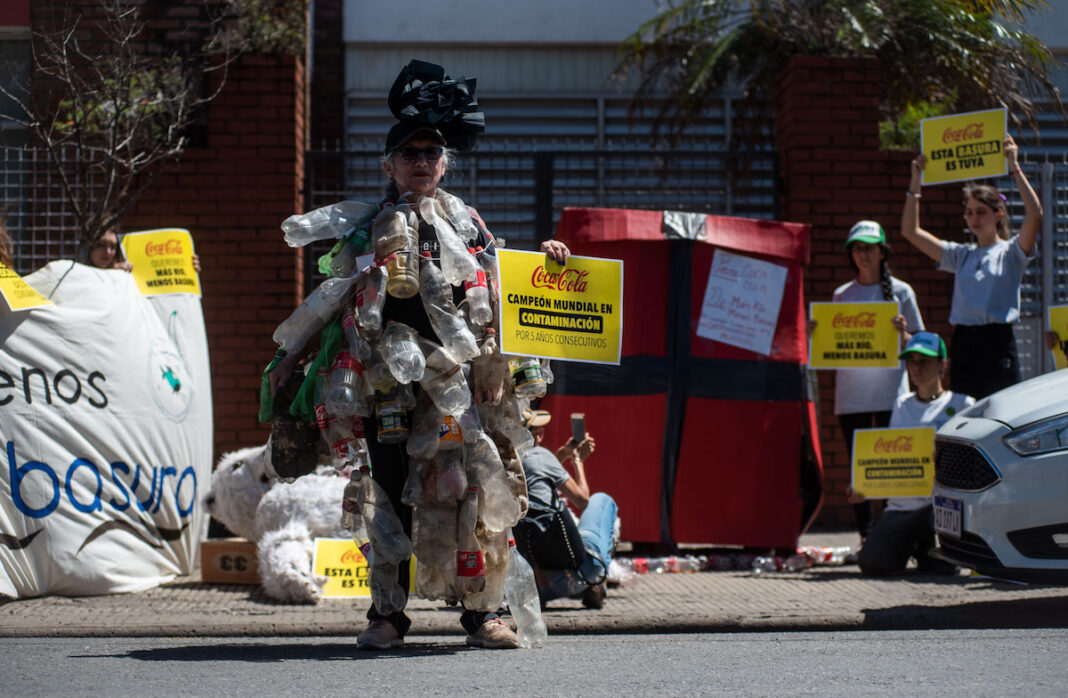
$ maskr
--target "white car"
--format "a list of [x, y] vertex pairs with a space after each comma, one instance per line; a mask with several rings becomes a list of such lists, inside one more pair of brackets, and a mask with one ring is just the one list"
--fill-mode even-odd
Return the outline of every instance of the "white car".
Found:
[[936, 436], [934, 514], [938, 545], [933, 555], [990, 576], [1036, 582], [1068, 582], [1068, 368], [1033, 378], [989, 396], [957, 414], [939, 429]]

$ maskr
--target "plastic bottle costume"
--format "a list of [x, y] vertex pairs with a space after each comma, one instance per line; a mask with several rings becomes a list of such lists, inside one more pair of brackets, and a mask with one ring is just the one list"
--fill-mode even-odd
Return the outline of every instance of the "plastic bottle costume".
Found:
[[[287, 220], [283, 225], [288, 243], [296, 247], [315, 239], [338, 238], [338, 244], [320, 262], [320, 270], [331, 275], [277, 330], [274, 338], [286, 352], [298, 351], [322, 324], [319, 352], [289, 412], [310, 419], [313, 412], [338, 469], [352, 472], [342, 506], [356, 538], [369, 537], [372, 607], [367, 618], [388, 620], [403, 637], [410, 623], [403, 613], [409, 586], [409, 556], [418, 558], [415, 592], [424, 598], [463, 603], [468, 612], [494, 612], [501, 604], [511, 555], [508, 546], [510, 528], [526, 514], [526, 490], [519, 454], [533, 444], [519, 417], [529, 398], [516, 394], [493, 330], [497, 315], [493, 258], [495, 241], [459, 198], [439, 188], [434, 196], [405, 201], [401, 192], [375, 206], [344, 201]], [[485, 126], [474, 97], [474, 80], [450, 80], [439, 66], [413, 60], [396, 79], [388, 101], [399, 121], [387, 137], [387, 153], [418, 131], [432, 129], [453, 149], [468, 149]], [[361, 271], [354, 269], [357, 256], [374, 251], [374, 263]], [[491, 389], [504, 383], [503, 393]]]

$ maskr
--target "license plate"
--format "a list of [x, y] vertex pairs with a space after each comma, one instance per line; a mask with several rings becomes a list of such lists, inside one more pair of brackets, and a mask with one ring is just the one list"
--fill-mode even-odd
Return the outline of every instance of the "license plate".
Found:
[[962, 524], [962, 501], [940, 496], [935, 496], [933, 509], [934, 517], [934, 527], [937, 533], [961, 538]]

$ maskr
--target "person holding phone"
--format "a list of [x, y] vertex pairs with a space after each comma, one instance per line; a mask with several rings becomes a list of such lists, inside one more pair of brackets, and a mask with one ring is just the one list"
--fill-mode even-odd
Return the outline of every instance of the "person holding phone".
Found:
[[[581, 594], [584, 607], [598, 609], [603, 607], [606, 593], [606, 580], [614, 546], [618, 508], [614, 500], [604, 492], [590, 493], [584, 465], [596, 446], [593, 439], [585, 431], [584, 420], [572, 418], [572, 428], [582, 433], [569, 439], [554, 452], [543, 447], [544, 427], [551, 421], [551, 414], [544, 410], [525, 410], [523, 423], [532, 433], [536, 444], [521, 458], [527, 485], [529, 504], [527, 515], [513, 529], [518, 551], [532, 564], [538, 576], [539, 596], [543, 606], [552, 599]], [[568, 505], [580, 513], [577, 523]], [[569, 474], [563, 465], [569, 462], [574, 475]]]

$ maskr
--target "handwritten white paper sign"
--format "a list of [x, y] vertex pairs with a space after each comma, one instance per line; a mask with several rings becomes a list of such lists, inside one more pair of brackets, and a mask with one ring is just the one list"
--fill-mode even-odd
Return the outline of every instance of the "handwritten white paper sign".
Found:
[[721, 249], [715, 252], [708, 280], [697, 331], [699, 336], [766, 355], [770, 353], [782, 299], [787, 268], [775, 264], [731, 253]]

